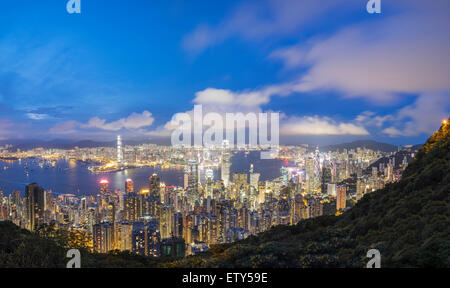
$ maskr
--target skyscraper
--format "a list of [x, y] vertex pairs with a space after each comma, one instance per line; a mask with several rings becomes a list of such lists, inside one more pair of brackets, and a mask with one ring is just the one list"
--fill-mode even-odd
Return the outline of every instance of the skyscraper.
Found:
[[113, 226], [109, 223], [105, 223], [107, 222], [93, 225], [93, 248], [95, 252], [102, 253], [107, 253], [107, 252], [112, 250], [113, 248]]
[[250, 186], [252, 186], [256, 188], [258, 188], [258, 184], [260, 176], [260, 174], [258, 173], [254, 173], [254, 168], [253, 164], [251, 164], [250, 169]]
[[189, 160], [188, 165], [188, 183], [187, 196], [192, 205], [195, 201], [199, 200], [199, 189], [198, 184], [199, 180], [198, 175], [199, 171], [198, 170], [198, 164], [196, 160]]
[[134, 191], [134, 183], [131, 179], [127, 179], [125, 183], [125, 190], [126, 194], [133, 193]]
[[228, 187], [229, 182], [230, 178], [230, 169], [231, 165], [230, 161], [231, 157], [230, 156], [229, 145], [229, 141], [227, 140], [223, 140], [222, 147], [222, 156], [221, 175], [221, 180], [223, 180], [225, 187]]
[[213, 197], [213, 181], [214, 173], [212, 169], [206, 169], [205, 173], [206, 183], [206, 197]]
[[338, 211], [346, 208], [346, 186], [343, 185], [338, 187], [336, 198], [336, 210], [338, 210]]
[[160, 214], [160, 218], [159, 227], [161, 238], [169, 238], [173, 236], [174, 216], [174, 210], [172, 205], [162, 205], [161, 207]]
[[122, 144], [122, 140], [120, 135], [118, 135], [117, 138], [117, 164], [120, 166], [122, 163], [123, 159]]
[[125, 219], [132, 222], [137, 221], [140, 216], [142, 216], [142, 200], [141, 196], [133, 192], [128, 194], [124, 197], [125, 215]]
[[45, 202], [45, 192], [43, 188], [39, 187], [37, 183], [33, 183], [26, 186], [26, 202], [27, 222], [27, 226], [26, 224], [27, 229], [33, 231], [38, 225], [43, 224], [44, 220]]
[[105, 179], [102, 179], [100, 182], [100, 194], [101, 196], [105, 196], [105, 195], [109, 194], [109, 181]]
[[150, 190], [150, 197], [156, 198], [160, 199], [161, 195], [160, 194], [160, 179], [158, 175], [157, 174], [153, 174], [150, 178], [149, 186]]

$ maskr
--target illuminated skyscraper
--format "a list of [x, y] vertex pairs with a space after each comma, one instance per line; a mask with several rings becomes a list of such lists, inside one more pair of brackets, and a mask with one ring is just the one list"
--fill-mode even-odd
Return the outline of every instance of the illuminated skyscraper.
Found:
[[253, 164], [251, 164], [250, 169], [250, 185], [256, 188], [258, 188], [258, 184], [260, 176], [260, 174], [258, 173], [254, 173], [254, 168]]
[[160, 194], [160, 179], [158, 175], [157, 174], [153, 174], [150, 178], [149, 186], [150, 190], [150, 197], [156, 198], [160, 199], [161, 195]]
[[174, 216], [174, 210], [172, 205], [162, 205], [161, 207], [160, 214], [160, 218], [159, 227], [161, 238], [169, 238], [173, 236]]
[[37, 183], [33, 183], [26, 186], [26, 200], [27, 226], [26, 224], [27, 229], [33, 231], [38, 225], [43, 224], [44, 220], [45, 202], [45, 192], [43, 188], [39, 187]]
[[132, 222], [138, 220], [138, 219], [142, 214], [142, 197], [139, 195], [133, 192], [128, 194], [124, 197], [125, 215], [125, 219]]
[[145, 221], [137, 222], [133, 223], [132, 232], [132, 240], [131, 238], [132, 251], [137, 254], [145, 256], [153, 256], [155, 257], [160, 255], [160, 248], [159, 250], [160, 242], [160, 235], [158, 229], [158, 221], [152, 217], [148, 217], [143, 220]]
[[212, 169], [206, 169], [205, 173], [206, 183], [206, 197], [213, 197], [213, 181], [214, 173]]
[[93, 248], [95, 252], [102, 253], [107, 253], [107, 252], [112, 250], [113, 248], [113, 226], [109, 223], [105, 223], [107, 222], [93, 225]]
[[338, 211], [346, 208], [346, 186], [342, 186], [344, 185], [338, 187], [336, 198], [336, 210], [338, 210]]
[[222, 147], [222, 156], [221, 175], [221, 179], [223, 180], [225, 187], [228, 187], [229, 182], [230, 178], [230, 169], [231, 165], [230, 161], [231, 157], [230, 156], [229, 145], [229, 141], [227, 140], [223, 140]]
[[187, 166], [188, 172], [188, 183], [187, 196], [189, 200], [192, 204], [200, 198], [199, 195], [199, 185], [198, 187], [199, 180], [198, 175], [199, 173], [198, 168], [198, 164], [196, 160], [189, 160], [188, 167]]
[[105, 195], [109, 194], [109, 181], [105, 179], [102, 179], [100, 182], [100, 195], [104, 196]]
[[131, 179], [127, 179], [125, 185], [125, 190], [126, 194], [133, 193], [134, 191], [134, 183]]
[[310, 218], [318, 217], [323, 215], [323, 205], [320, 201], [320, 199], [316, 199], [312, 198], [307, 200], [307, 217]]
[[117, 138], [117, 161], [118, 165], [121, 165], [123, 160], [122, 147], [122, 140], [120, 135], [118, 135]]
[[312, 158], [307, 158], [306, 161], [305, 169], [306, 171], [306, 193], [308, 194], [312, 194], [315, 192], [314, 181], [315, 176], [314, 171], [314, 159]]

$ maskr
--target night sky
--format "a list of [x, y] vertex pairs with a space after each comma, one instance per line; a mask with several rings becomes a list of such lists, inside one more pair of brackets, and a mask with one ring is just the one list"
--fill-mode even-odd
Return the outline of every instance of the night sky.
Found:
[[361, 139], [369, 139], [396, 144], [420, 144], [440, 126], [441, 121], [450, 115], [450, 2], [445, 0], [382, 1], [382, 14], [368, 14], [365, 0], [201, 1], [81, 0], [82, 14], [67, 14], [65, 0], [51, 1], [27, 1], [5, 0], [0, 5], [0, 139], [73, 139], [112, 140], [119, 133], [126, 139], [157, 139], [170, 136], [171, 127], [167, 124], [175, 113], [191, 111], [195, 104], [202, 104], [206, 112], [281, 112], [280, 137], [282, 143], [335, 143]]

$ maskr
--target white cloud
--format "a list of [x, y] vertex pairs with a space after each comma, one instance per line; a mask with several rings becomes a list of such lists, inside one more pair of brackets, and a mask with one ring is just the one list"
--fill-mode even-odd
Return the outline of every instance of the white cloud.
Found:
[[56, 123], [51, 129], [50, 127], [49, 133], [52, 134], [62, 135], [65, 134], [72, 134], [77, 132], [76, 128], [77, 129], [80, 125], [77, 121], [71, 120], [63, 122], [59, 123]]
[[407, 9], [401, 14], [366, 23], [360, 23], [346, 28], [329, 38], [315, 43], [308, 46], [303, 43], [290, 47], [280, 49], [272, 53], [271, 58], [281, 59], [287, 67], [308, 67], [308, 72], [300, 77], [299, 82], [291, 83], [294, 91], [305, 92], [315, 90], [337, 90], [343, 92], [343, 97], [354, 98], [364, 98], [379, 103], [388, 103], [400, 93], [419, 93], [449, 91], [450, 86], [450, 35], [447, 30], [450, 25], [450, 19], [447, 12], [450, 8], [450, 2], [435, 1], [431, 4], [422, 6], [406, 5]]
[[108, 123], [105, 119], [101, 119], [97, 117], [94, 117], [89, 120], [87, 124], [83, 125], [82, 124], [82, 128], [95, 128], [112, 131], [117, 131], [123, 129], [136, 129], [153, 125], [154, 119], [149, 111], [144, 111], [140, 114], [134, 112], [129, 116], [127, 118], [123, 118], [116, 121], [110, 122]]
[[390, 126], [384, 129], [382, 132], [392, 137], [405, 136], [415, 136], [423, 134], [431, 134], [440, 126], [443, 119], [447, 119], [450, 112], [449, 94], [424, 94], [418, 97], [414, 103], [399, 110], [393, 115], [387, 115], [390, 121]]
[[27, 113], [26, 115], [29, 119], [36, 120], [42, 120], [50, 118], [51, 117], [47, 114], [31, 113]]
[[[277, 37], [289, 35], [297, 32], [302, 28], [313, 23], [330, 12], [337, 13], [343, 12], [348, 13], [356, 10], [360, 10], [361, 4], [359, 0], [348, 0], [343, 3], [342, 1], [328, 0], [315, 1], [305, 0], [259, 0], [257, 1], [245, 1], [233, 10], [231, 14], [218, 24], [212, 26], [210, 25], [201, 24], [184, 38], [183, 43], [183, 48], [192, 53], [199, 53], [208, 48], [221, 43], [233, 37], [237, 37], [246, 41], [260, 41], [272, 37]], [[336, 8], [342, 8], [337, 11]]]
[[108, 122], [104, 119], [97, 117], [93, 117], [86, 123], [82, 123], [73, 120], [57, 123], [51, 128], [49, 129], [49, 133], [55, 135], [70, 135], [72, 134], [83, 135], [87, 137], [104, 137], [114, 135], [110, 133], [121, 130], [125, 130], [125, 134], [132, 136], [146, 135], [147, 131], [143, 130], [143, 129], [152, 125], [154, 121], [154, 119], [149, 111], [144, 111], [141, 113], [133, 113], [127, 117], [112, 122]]
[[306, 117], [292, 117], [289, 119], [282, 125], [280, 133], [282, 135], [288, 136], [299, 135], [369, 135], [369, 132], [363, 127], [357, 124], [351, 123], [340, 122], [336, 122], [329, 118], [316, 116], [312, 117], [304, 116]]

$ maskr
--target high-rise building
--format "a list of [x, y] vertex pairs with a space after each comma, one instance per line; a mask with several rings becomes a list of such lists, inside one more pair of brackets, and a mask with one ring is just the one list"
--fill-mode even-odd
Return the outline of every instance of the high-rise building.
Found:
[[103, 223], [93, 225], [93, 248], [95, 252], [102, 253], [106, 253], [109, 251], [113, 250], [113, 225], [110, 223], [105, 222]]
[[234, 173], [233, 176], [233, 182], [237, 189], [244, 189], [248, 182], [247, 181], [247, 174], [245, 173]]
[[37, 183], [33, 183], [26, 186], [26, 204], [27, 226], [26, 224], [27, 229], [33, 231], [39, 225], [44, 223], [45, 201], [45, 192], [43, 188], [39, 187]]
[[260, 175], [259, 173], [254, 173], [253, 168], [253, 164], [251, 164], [250, 173], [250, 186], [257, 188], [258, 188], [258, 186]]
[[320, 199], [311, 198], [313, 199], [307, 199], [307, 217], [310, 218], [318, 217], [323, 215], [323, 203], [321, 203]]
[[160, 248], [159, 250], [160, 242], [160, 235], [158, 231], [158, 222], [156, 219], [149, 217], [143, 217], [149, 219], [145, 219], [142, 221], [133, 223], [132, 234], [132, 251], [137, 254], [145, 256], [160, 256]]
[[121, 251], [132, 251], [132, 236], [133, 226], [131, 222], [127, 221], [121, 221], [116, 224], [116, 235], [115, 248]]
[[173, 231], [174, 219], [173, 221], [174, 215], [174, 210], [172, 205], [162, 205], [160, 211], [160, 219], [159, 228], [161, 236], [161, 238], [169, 238], [173, 236]]
[[221, 175], [221, 179], [224, 183], [225, 187], [228, 187], [229, 182], [230, 178], [230, 170], [231, 164], [230, 162], [231, 158], [229, 148], [229, 141], [227, 140], [223, 140], [222, 147], [222, 156]]
[[150, 197], [156, 198], [159, 199], [161, 198], [160, 191], [161, 187], [160, 178], [157, 174], [153, 174], [150, 178], [149, 186], [150, 190]]
[[314, 159], [312, 158], [307, 158], [306, 161], [305, 169], [306, 171], [306, 193], [309, 194], [309, 195], [314, 193], [315, 192], [315, 188], [314, 186], [315, 182], [314, 163]]
[[213, 197], [213, 189], [214, 181], [213, 183], [214, 177], [214, 173], [212, 169], [206, 169], [205, 173], [206, 183], [206, 197]]
[[128, 194], [133, 193], [134, 191], [134, 183], [131, 179], [127, 179], [125, 183], [125, 193]]
[[188, 182], [187, 197], [191, 204], [200, 199], [199, 194], [199, 180], [198, 175], [199, 173], [198, 168], [198, 164], [196, 160], [189, 160], [188, 165]]
[[176, 237], [182, 237], [183, 235], [183, 216], [181, 212], [176, 212], [178, 213], [175, 213], [173, 218], [174, 222], [173, 227], [173, 236]]
[[109, 181], [105, 179], [102, 179], [100, 182], [100, 195], [104, 196], [108, 194], [109, 194]]
[[125, 219], [132, 222], [137, 221], [140, 216], [142, 216], [142, 197], [136, 193], [133, 192], [126, 195], [124, 197], [125, 215]]
[[338, 187], [336, 197], [336, 210], [338, 210], [338, 211], [346, 208], [346, 186], [342, 185]]
[[122, 140], [120, 135], [118, 135], [117, 138], [117, 164], [120, 166], [122, 164], [123, 158], [122, 143]]

